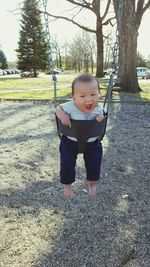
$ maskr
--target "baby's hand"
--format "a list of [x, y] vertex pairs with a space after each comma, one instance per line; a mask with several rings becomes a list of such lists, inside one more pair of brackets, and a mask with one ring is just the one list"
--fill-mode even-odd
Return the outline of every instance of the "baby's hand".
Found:
[[97, 121], [100, 122], [104, 119], [104, 115], [97, 115], [96, 118]]
[[70, 116], [68, 114], [65, 114], [61, 115], [61, 120], [62, 124], [66, 125], [70, 127], [71, 127], [71, 125]]

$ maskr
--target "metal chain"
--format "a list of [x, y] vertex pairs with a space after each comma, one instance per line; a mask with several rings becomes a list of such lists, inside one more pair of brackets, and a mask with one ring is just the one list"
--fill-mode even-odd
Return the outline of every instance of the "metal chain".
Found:
[[50, 40], [49, 21], [48, 23], [48, 21], [47, 4], [48, 0], [43, 0], [44, 13], [45, 27], [46, 36], [47, 40], [48, 50], [48, 59], [50, 70], [50, 74], [52, 74], [52, 79], [54, 83], [54, 103], [55, 109], [57, 105], [57, 101], [56, 86], [57, 78], [53, 71], [54, 68], [53, 63], [52, 56], [52, 52]]
[[120, 39], [119, 41], [120, 37], [121, 23], [121, 18], [123, 14], [123, 0], [118, 2], [120, 3], [119, 4], [117, 16], [117, 23], [116, 32], [115, 34], [116, 38], [113, 49], [113, 55], [112, 68], [115, 70], [117, 70], [117, 66], [116, 63], [118, 62], [119, 58], [119, 47]]
[[[113, 84], [114, 71], [115, 73], [117, 70], [117, 63], [119, 59], [119, 47], [120, 39], [119, 41], [120, 36], [121, 24], [121, 17], [123, 14], [123, 0], [119, 1], [119, 6], [117, 16], [117, 25], [115, 35], [115, 42], [113, 47], [112, 58], [112, 67], [111, 71], [110, 76], [108, 87], [108, 89], [105, 98], [103, 108], [106, 114], [107, 113], [108, 113], [109, 106], [112, 94]], [[107, 103], [107, 108], [105, 111], [106, 101]]]

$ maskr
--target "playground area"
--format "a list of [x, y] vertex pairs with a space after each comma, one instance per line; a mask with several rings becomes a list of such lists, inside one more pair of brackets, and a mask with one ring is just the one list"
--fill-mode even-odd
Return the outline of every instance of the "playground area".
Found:
[[85, 170], [82, 155], [78, 156], [76, 181], [74, 185], [76, 194], [75, 198], [68, 200], [63, 197], [62, 186], [59, 181], [59, 139], [57, 135], [53, 107], [49, 101], [0, 101], [1, 155], [0, 168], [1, 178], [0, 201], [1, 205], [0, 214], [0, 230], [1, 234], [0, 251], [0, 267], [71, 267], [150, 267], [150, 261], [148, 249], [149, 243], [149, 216], [148, 211], [149, 207], [148, 198], [150, 170], [148, 157], [150, 149], [149, 135], [150, 131], [150, 115], [149, 102], [127, 101], [132, 97], [121, 95], [119, 101], [111, 104], [106, 135], [102, 141], [104, 153], [102, 176], [99, 182], [96, 198], [90, 198], [86, 192]]

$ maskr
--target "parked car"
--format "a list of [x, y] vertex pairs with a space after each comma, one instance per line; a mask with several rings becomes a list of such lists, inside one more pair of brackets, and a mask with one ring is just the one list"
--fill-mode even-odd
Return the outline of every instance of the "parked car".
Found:
[[116, 69], [108, 69], [104, 71], [104, 76], [107, 75], [105, 76], [110, 76], [112, 72], [115, 76], [116, 75], [118, 74], [118, 69], [114, 70]]
[[138, 78], [142, 78], [143, 79], [147, 77], [148, 73], [150, 73], [150, 69], [149, 69], [145, 67], [137, 67], [137, 76]]
[[3, 70], [3, 75], [7, 75], [7, 71], [5, 70]]
[[0, 75], [7, 75], [7, 71], [6, 70], [0, 69]]
[[7, 73], [5, 74], [9, 74], [7, 75], [11, 74], [11, 70], [7, 69], [3, 70]]
[[[32, 72], [24, 71], [26, 72], [23, 72], [19, 75], [22, 77], [26, 78], [30, 77], [34, 77], [34, 73]], [[39, 74], [40, 73], [37, 73], [37, 77]]]
[[65, 70], [62, 68], [54, 68], [53, 71], [49, 71], [45, 74], [59, 74]]
[[15, 75], [16, 74], [20, 74], [21, 72], [21, 70], [15, 69], [14, 70]]

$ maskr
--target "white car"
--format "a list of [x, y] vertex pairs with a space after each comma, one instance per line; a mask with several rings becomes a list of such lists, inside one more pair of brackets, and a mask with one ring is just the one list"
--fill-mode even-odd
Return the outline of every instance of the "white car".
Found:
[[108, 69], [104, 71], [104, 76], [110, 76], [112, 72], [115, 76], [116, 75], [118, 74], [118, 69], [114, 70], [116, 69]]
[[149, 69], [145, 67], [137, 67], [137, 76], [138, 78], [142, 78], [143, 79], [147, 77], [148, 73], [150, 73], [150, 69]]

